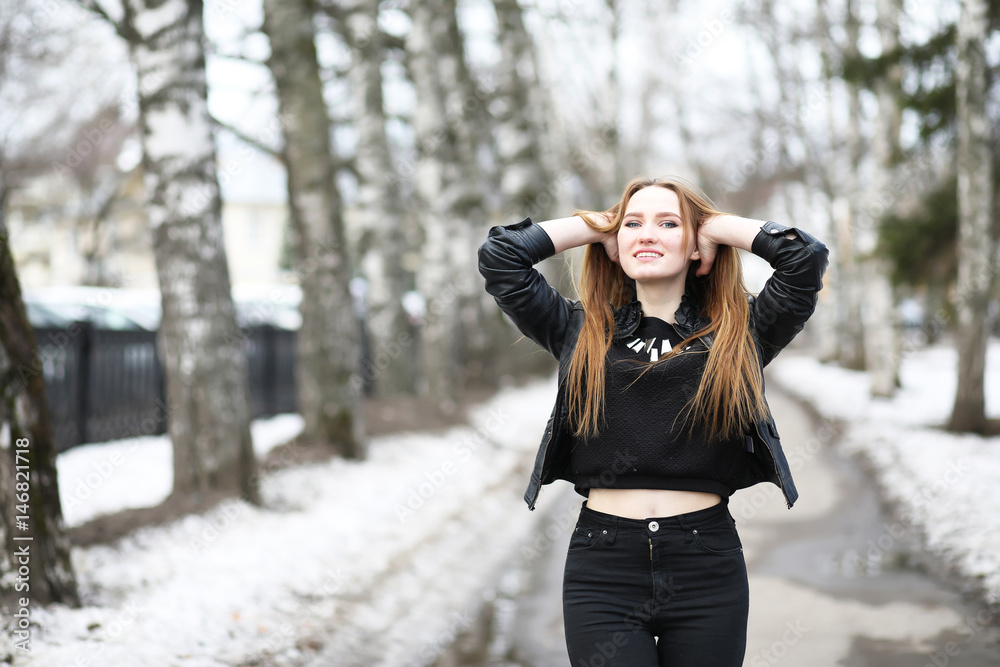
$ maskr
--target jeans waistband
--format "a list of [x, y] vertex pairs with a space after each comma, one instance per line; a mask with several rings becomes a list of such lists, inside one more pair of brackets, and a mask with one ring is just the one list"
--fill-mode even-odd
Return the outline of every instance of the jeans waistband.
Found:
[[657, 530], [688, 530], [716, 523], [721, 519], [729, 520], [728, 497], [723, 497], [721, 502], [710, 507], [686, 513], [664, 517], [648, 517], [644, 519], [637, 519], [617, 516], [590, 509], [586, 504], [586, 499], [582, 503], [579, 520], [591, 525], [611, 528], [615, 528], [616, 532], [627, 531], [647, 532], [651, 522], [656, 522]]

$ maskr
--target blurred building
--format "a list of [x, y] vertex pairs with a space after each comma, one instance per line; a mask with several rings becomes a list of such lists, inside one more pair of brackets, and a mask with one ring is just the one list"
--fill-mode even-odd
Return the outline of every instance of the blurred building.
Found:
[[[151, 237], [143, 212], [144, 192], [141, 166], [124, 175], [118, 165], [102, 165], [91, 179], [74, 179], [54, 168], [50, 175], [32, 180], [27, 187], [13, 192], [7, 208], [12, 250], [23, 289], [76, 285], [87, 285], [133, 289], [158, 289]], [[222, 222], [232, 284], [238, 286], [286, 284], [294, 281], [286, 256], [288, 218], [284, 167], [273, 157], [259, 150], [243, 147], [219, 154], [219, 178], [223, 196]]]

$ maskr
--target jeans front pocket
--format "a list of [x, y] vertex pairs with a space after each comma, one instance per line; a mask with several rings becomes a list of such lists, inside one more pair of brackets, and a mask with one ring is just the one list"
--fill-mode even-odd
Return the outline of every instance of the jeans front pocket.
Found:
[[742, 552], [742, 544], [733, 522], [727, 519], [727, 521], [704, 526], [692, 530], [695, 543], [706, 553], [714, 555], [732, 555]]
[[610, 531], [607, 527], [599, 526], [585, 525], [577, 523], [573, 534], [570, 539], [568, 550], [570, 553], [578, 551], [588, 550], [603, 544], [611, 544], [613, 540], [614, 531]]

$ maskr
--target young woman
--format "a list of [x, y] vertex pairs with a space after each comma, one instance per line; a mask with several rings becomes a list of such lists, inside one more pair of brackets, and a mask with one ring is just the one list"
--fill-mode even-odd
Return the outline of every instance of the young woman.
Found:
[[[572, 667], [597, 665], [699, 667], [743, 665], [749, 604], [746, 566], [728, 500], [735, 491], [766, 480], [780, 487], [789, 509], [798, 497], [764, 395], [763, 368], [801, 329], [813, 311], [828, 261], [828, 249], [811, 235], [795, 228], [723, 214], [693, 188], [677, 180], [636, 179], [628, 184], [619, 203], [607, 211], [535, 223], [530, 220], [491, 229], [478, 255], [487, 290], [520, 330], [559, 360], [558, 392], [524, 499], [532, 510], [542, 485], [564, 478], [585, 498], [568, 549], [563, 582], [564, 622]], [[587, 245], [576, 301], [561, 296], [532, 266], [565, 249]], [[767, 259], [775, 271], [757, 296], [746, 293], [738, 248]]]

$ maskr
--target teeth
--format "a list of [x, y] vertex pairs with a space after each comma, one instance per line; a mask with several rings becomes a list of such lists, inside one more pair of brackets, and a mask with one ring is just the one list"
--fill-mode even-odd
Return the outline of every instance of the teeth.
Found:
[[656, 253], [646, 252], [641, 252], [643, 253], [639, 253], [635, 256], [640, 257], [659, 257], [660, 255]]

